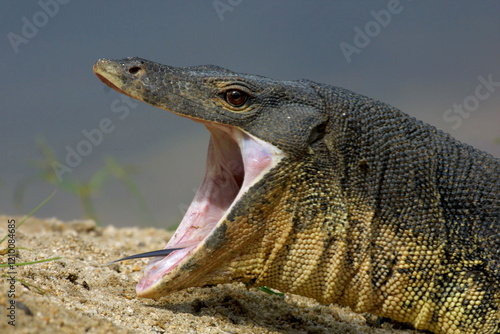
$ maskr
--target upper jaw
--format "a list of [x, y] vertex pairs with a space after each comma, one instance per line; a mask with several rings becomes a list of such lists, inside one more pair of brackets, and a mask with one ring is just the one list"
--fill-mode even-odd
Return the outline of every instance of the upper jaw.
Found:
[[157, 63], [138, 58], [127, 58], [119, 60], [100, 59], [93, 65], [93, 71], [100, 80], [108, 86], [117, 91], [130, 97], [190, 119], [203, 122], [216, 122], [217, 116], [213, 109], [213, 104], [209, 102], [215, 88], [208, 85], [201, 85], [190, 72], [189, 68], [178, 68]]
[[205, 177], [181, 223], [165, 248], [184, 248], [163, 258], [155, 258], [151, 260], [136, 288], [137, 294], [142, 297], [156, 298], [170, 291], [178, 290], [186, 287], [227, 282], [231, 280], [230, 273], [217, 273], [237, 252], [243, 242], [235, 239], [235, 233], [232, 229], [235, 215], [231, 213], [245, 194], [252, 191], [252, 186], [262, 180], [268, 172], [280, 162], [283, 157], [283, 152], [274, 146], [255, 137], [235, 127], [210, 123], [204, 123], [211, 135], [208, 153]]

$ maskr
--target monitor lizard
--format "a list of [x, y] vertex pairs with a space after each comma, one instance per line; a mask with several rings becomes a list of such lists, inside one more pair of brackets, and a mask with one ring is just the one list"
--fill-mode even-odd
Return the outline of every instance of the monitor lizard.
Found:
[[341, 88], [306, 80], [280, 81], [256, 75], [236, 73], [216, 66], [172, 67], [138, 58], [119, 60], [100, 59], [94, 66], [94, 72], [104, 83], [121, 93], [203, 124], [211, 132], [205, 177], [191, 205], [165, 250], [164, 256], [152, 259], [136, 289], [140, 297], [158, 298], [170, 292], [190, 287], [239, 281], [314, 298], [322, 304], [336, 303], [349, 306], [356, 312], [368, 312], [437, 333], [500, 333], [500, 159], [458, 141], [449, 135], [386, 104]]

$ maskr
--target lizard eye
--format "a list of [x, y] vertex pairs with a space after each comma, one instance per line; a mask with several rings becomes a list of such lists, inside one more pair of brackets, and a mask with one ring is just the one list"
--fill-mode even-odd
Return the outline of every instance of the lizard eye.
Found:
[[232, 89], [232, 90], [227, 91], [225, 95], [226, 101], [233, 106], [238, 107], [243, 106], [241, 105], [245, 104], [248, 99], [248, 94], [243, 91], [239, 90]]

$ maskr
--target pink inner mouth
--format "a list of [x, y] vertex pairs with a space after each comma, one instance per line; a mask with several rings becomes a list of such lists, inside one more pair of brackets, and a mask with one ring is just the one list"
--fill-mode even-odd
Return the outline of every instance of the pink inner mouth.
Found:
[[165, 257], [156, 257], [151, 260], [136, 288], [137, 293], [149, 289], [164, 276], [180, 263], [189, 258], [210, 234], [229, 211], [232, 205], [238, 201], [240, 197], [268, 171], [281, 160], [282, 152], [274, 146], [258, 139], [238, 129], [225, 126], [205, 125], [211, 134], [207, 158], [206, 171], [202, 183], [181, 223], [165, 248], [182, 248]]

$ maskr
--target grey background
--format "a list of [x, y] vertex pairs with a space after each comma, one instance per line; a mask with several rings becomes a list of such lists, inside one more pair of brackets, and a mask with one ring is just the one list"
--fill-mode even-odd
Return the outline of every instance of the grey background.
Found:
[[[140, 214], [136, 203], [120, 182], [112, 181], [94, 197], [98, 215], [106, 224], [167, 226], [178, 222], [203, 176], [208, 135], [202, 126], [142, 103], [130, 109], [130, 115], [121, 121], [112, 110], [112, 104], [120, 95], [104, 86], [92, 73], [92, 65], [98, 58], [120, 58], [136, 56], [176, 66], [215, 64], [235, 71], [258, 74], [280, 79], [307, 79], [344, 87], [394, 105], [409, 114], [444, 130], [461, 140], [500, 158], [500, 90], [498, 86], [455, 130], [443, 117], [446, 110], [474, 95], [480, 76], [500, 82], [500, 1], [444, 1], [422, 2], [402, 0], [390, 19], [348, 63], [339, 45], [343, 42], [354, 45], [355, 27], [364, 30], [374, 18], [372, 11], [386, 10], [390, 1], [228, 1], [65, 1], [55, 8], [54, 1], [1, 1], [0, 6], [0, 55], [2, 72], [0, 78], [0, 108], [2, 119], [0, 126], [0, 213], [10, 215], [27, 213], [51, 193], [54, 187], [42, 182], [32, 183], [25, 191], [24, 208], [15, 208], [13, 194], [18, 185], [36, 173], [29, 161], [41, 158], [35, 139], [43, 136], [55, 151], [60, 161], [64, 162], [67, 144], [74, 149], [84, 138], [82, 131], [96, 128], [103, 118], [110, 118], [115, 126], [71, 174], [72, 178], [85, 181], [104, 165], [103, 158], [110, 155], [122, 164], [135, 166], [139, 171], [133, 177], [149, 205], [153, 220]], [[73, 219], [82, 217], [83, 211], [77, 197], [59, 189], [55, 197], [38, 212], [37, 216]], [[9, 38], [14, 34], [23, 37], [23, 25], [38, 19], [38, 31], [17, 46], [17, 54]], [[214, 5], [225, 3], [227, 11], [219, 14]], [[51, 13], [44, 16], [41, 4], [49, 5]]]

